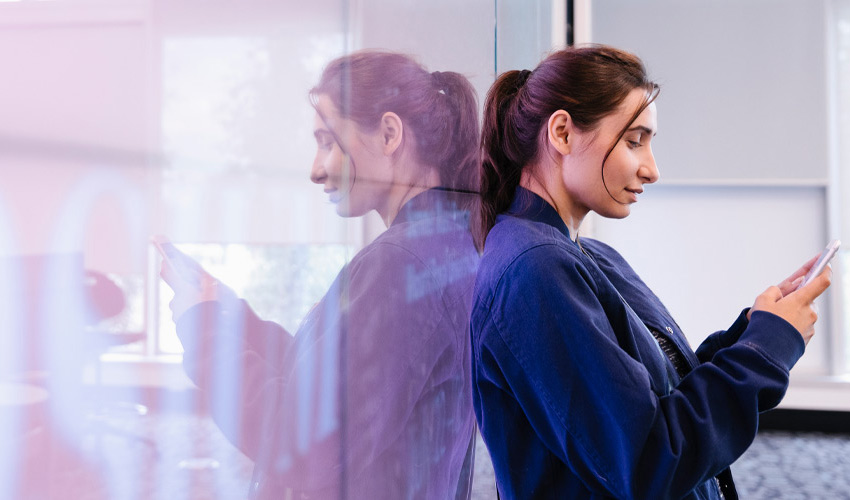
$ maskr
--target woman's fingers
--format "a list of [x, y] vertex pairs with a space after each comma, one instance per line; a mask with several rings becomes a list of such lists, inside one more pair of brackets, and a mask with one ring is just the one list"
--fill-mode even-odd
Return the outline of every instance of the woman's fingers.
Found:
[[827, 266], [821, 273], [821, 274], [814, 278], [806, 285], [795, 292], [798, 297], [805, 303], [810, 304], [830, 286], [832, 274], [831, 266]]
[[778, 285], [781, 291], [783, 296], [785, 296], [795, 291], [800, 284], [805, 279], [805, 275], [796, 277], [792, 282], [790, 279], [784, 281]]
[[820, 254], [813, 257], [791, 275], [778, 285], [783, 292], [783, 296], [793, 292], [808, 272], [811, 267], [813, 266]]
[[798, 330], [807, 344], [814, 333], [813, 326], [817, 320], [817, 314], [813, 301], [827, 289], [831, 282], [831, 270], [828, 266], [823, 272], [804, 287], [784, 295], [781, 287], [770, 287], [765, 292], [758, 296], [751, 311], [763, 311], [772, 313], [786, 320]]

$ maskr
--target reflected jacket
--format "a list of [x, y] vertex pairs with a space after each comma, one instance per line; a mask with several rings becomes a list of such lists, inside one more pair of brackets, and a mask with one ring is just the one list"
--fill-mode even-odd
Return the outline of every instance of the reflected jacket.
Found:
[[[617, 252], [601, 242], [583, 238], [573, 242], [563, 221], [549, 203], [520, 187], [509, 211], [499, 216], [487, 239], [475, 287], [471, 325], [475, 414], [481, 431], [491, 455], [502, 499], [564, 498], [721, 499], [718, 476], [723, 480], [726, 499], [737, 498], [728, 469], [756, 437], [758, 414], [777, 405], [787, 389], [789, 371], [804, 351], [803, 337], [786, 321], [768, 312], [754, 312], [749, 322], [743, 312], [729, 330], [710, 335], [694, 353], [668, 311]], [[650, 329], [677, 347], [691, 369], [681, 380]]]
[[260, 320], [244, 301], [201, 303], [178, 319], [177, 330], [185, 349], [184, 369], [209, 400], [213, 418], [228, 438], [256, 463], [251, 498], [466, 499], [470, 495], [475, 423], [472, 405], [468, 328], [473, 285], [479, 256], [470, 237], [468, 211], [462, 208], [455, 193], [433, 188], [406, 202], [388, 230], [359, 252], [342, 270], [327, 293], [307, 316], [293, 337], [277, 324]]

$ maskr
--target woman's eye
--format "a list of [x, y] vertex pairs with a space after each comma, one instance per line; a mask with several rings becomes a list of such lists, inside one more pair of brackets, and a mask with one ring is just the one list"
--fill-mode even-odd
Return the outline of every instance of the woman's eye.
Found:
[[637, 141], [628, 140], [627, 143], [630, 149], [635, 149], [641, 146], [641, 142]]
[[320, 150], [326, 151], [330, 151], [334, 145], [334, 141], [326, 138], [317, 138], [317, 145]]

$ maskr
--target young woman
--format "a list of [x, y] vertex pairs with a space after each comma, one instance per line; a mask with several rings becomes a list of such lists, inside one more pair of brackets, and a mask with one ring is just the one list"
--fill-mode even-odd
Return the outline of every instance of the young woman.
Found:
[[177, 271], [165, 262], [161, 276], [176, 290], [172, 308], [184, 351], [184, 369], [210, 399], [214, 418], [227, 437], [255, 461], [253, 498], [309, 498], [430, 499], [469, 498], [474, 429], [468, 335], [471, 294], [478, 258], [469, 228], [470, 197], [477, 191], [478, 119], [475, 94], [467, 79], [456, 73], [429, 72], [407, 56], [384, 52], [360, 52], [331, 61], [311, 95], [316, 112], [314, 132], [318, 147], [310, 178], [322, 186], [341, 216], [353, 217], [377, 210], [389, 229], [362, 250], [343, 269], [324, 298], [312, 310], [293, 337], [274, 323], [261, 321], [246, 304], [201, 271], [201, 287], [188, 287]]
[[502, 73], [488, 93], [482, 129], [483, 167], [477, 242], [484, 248], [475, 288], [471, 325], [473, 358], [474, 404], [479, 427], [492, 457], [501, 498], [737, 498], [728, 466], [745, 451], [757, 432], [758, 413], [778, 405], [788, 384], [788, 371], [802, 354], [816, 318], [811, 302], [829, 286], [829, 270], [798, 291], [794, 290], [812, 262], [756, 298], [727, 331], [713, 334], [694, 353], [668, 311], [616, 251], [600, 242], [578, 236], [579, 226], [590, 210], [609, 218], [625, 218], [647, 185], [660, 178], [650, 145], [657, 130], [655, 99], [659, 88], [647, 78], [642, 61], [630, 54], [604, 45], [563, 50], [548, 56], [535, 70]]

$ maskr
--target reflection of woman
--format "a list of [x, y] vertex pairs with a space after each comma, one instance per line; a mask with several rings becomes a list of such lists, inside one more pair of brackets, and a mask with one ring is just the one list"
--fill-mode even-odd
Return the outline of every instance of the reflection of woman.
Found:
[[341, 216], [359, 216], [376, 209], [389, 229], [358, 253], [341, 273], [292, 338], [277, 324], [261, 321], [246, 304], [206, 275], [200, 290], [187, 288], [174, 269], [164, 264], [163, 276], [175, 290], [173, 306], [179, 336], [185, 348], [184, 368], [210, 400], [214, 418], [227, 436], [255, 461], [254, 496], [266, 498], [360, 498], [465, 498], [469, 495], [474, 428], [468, 345], [468, 316], [478, 256], [468, 228], [468, 193], [475, 191], [478, 126], [474, 92], [465, 78], [455, 73], [429, 73], [405, 55], [379, 52], [361, 52], [332, 61], [311, 93], [316, 113], [314, 132], [318, 147], [310, 179], [322, 185]]
[[694, 353], [668, 311], [615, 250], [597, 241], [578, 237], [579, 225], [590, 210], [609, 218], [625, 218], [645, 186], [659, 179], [650, 144], [656, 130], [656, 85], [649, 81], [639, 58], [616, 49], [598, 46], [554, 52], [533, 71], [511, 71], [500, 76], [490, 91], [485, 105], [481, 221], [476, 236], [486, 241], [476, 284], [471, 320], [475, 409], [481, 431], [492, 457], [502, 498], [722, 498], [737, 498], [728, 467], [748, 446], [756, 434], [758, 413], [778, 404], [788, 384], [788, 371], [802, 354], [815, 320], [811, 302], [829, 286], [829, 271], [796, 292], [796, 283], [811, 262], [777, 287], [771, 287], [726, 331], [711, 335]]

